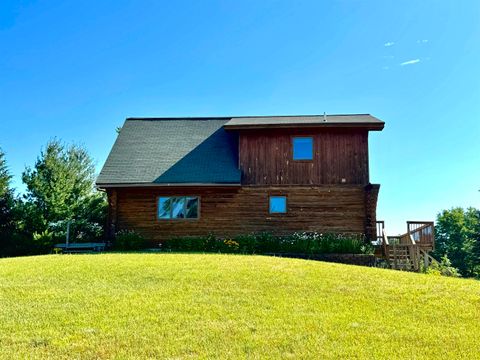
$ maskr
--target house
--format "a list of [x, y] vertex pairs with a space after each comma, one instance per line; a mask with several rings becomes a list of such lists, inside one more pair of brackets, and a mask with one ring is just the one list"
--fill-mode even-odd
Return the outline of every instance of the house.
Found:
[[132, 229], [142, 234], [154, 244], [173, 237], [215, 234], [219, 236], [229, 236], [264, 231], [281, 234], [303, 231], [362, 233], [372, 240], [377, 239], [376, 226], [376, 206], [380, 185], [371, 183], [369, 173], [368, 139], [370, 131], [382, 131], [384, 122], [368, 114], [349, 115], [274, 116], [187, 118], [127, 118], [97, 180], [97, 186], [107, 192], [109, 206], [108, 231], [111, 236], [120, 229]]

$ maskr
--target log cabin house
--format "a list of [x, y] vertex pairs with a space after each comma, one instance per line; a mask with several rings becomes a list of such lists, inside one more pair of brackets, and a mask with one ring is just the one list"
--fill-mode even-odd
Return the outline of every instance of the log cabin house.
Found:
[[97, 187], [107, 192], [109, 205], [108, 230], [111, 237], [120, 229], [131, 229], [140, 233], [156, 245], [163, 240], [174, 237], [206, 235], [210, 233], [220, 236], [228, 236], [265, 231], [277, 234], [284, 234], [301, 231], [361, 233], [374, 242], [384, 235], [383, 224], [376, 221], [376, 207], [380, 184], [371, 184], [369, 173], [368, 140], [370, 131], [382, 131], [384, 122], [368, 114], [347, 115], [272, 116], [244, 117], [174, 118], [127, 118], [97, 180]]

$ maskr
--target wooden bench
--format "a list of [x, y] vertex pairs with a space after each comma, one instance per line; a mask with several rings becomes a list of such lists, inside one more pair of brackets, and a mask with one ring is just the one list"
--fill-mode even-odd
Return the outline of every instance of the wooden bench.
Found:
[[61, 249], [63, 253], [85, 253], [100, 252], [105, 250], [106, 244], [107, 243], [75, 243], [67, 244], [63, 243], [61, 244], [57, 244], [53, 247], [56, 249]]

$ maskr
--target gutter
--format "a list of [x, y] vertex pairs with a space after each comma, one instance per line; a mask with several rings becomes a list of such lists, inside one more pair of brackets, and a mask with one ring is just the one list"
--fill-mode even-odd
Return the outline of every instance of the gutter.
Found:
[[103, 191], [107, 188], [152, 188], [159, 187], [157, 188], [172, 187], [239, 187], [242, 185], [239, 183], [159, 183], [161, 184], [153, 183], [117, 183], [111, 184], [107, 183], [103, 184], [98, 184], [97, 182], [96, 187], [98, 191]]

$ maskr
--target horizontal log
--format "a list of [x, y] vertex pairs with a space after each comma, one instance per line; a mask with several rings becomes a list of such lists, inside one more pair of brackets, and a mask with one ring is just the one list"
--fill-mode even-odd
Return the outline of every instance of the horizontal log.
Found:
[[[307, 187], [302, 186], [248, 187], [226, 189], [204, 188], [183, 188], [153, 189], [117, 188], [117, 229], [132, 229], [141, 233], [153, 243], [173, 237], [184, 236], [199, 236], [213, 233], [219, 236], [231, 236], [254, 232], [266, 231], [276, 234], [285, 234], [297, 231], [339, 232], [352, 233], [365, 233], [365, 191], [363, 186], [329, 186]], [[199, 219], [157, 220], [157, 197], [162, 196], [184, 196], [186, 195], [198, 196], [200, 200]], [[268, 207], [269, 194], [277, 195], [281, 193], [287, 195], [287, 214], [270, 214]]]

